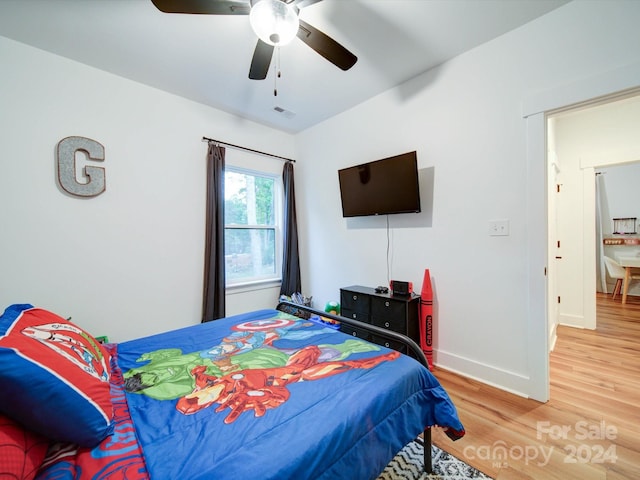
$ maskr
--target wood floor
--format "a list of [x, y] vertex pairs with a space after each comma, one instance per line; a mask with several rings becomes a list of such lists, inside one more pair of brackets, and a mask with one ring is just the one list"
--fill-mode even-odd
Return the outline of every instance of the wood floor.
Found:
[[558, 340], [550, 358], [550, 402], [544, 403], [528, 400], [436, 368], [434, 372], [452, 398], [467, 432], [461, 440], [452, 443], [438, 428], [433, 431], [433, 443], [498, 480], [516, 479], [601, 480], [640, 479], [640, 297], [629, 297], [626, 305], [622, 305], [618, 296], [615, 301], [603, 294], [598, 294], [596, 331], [558, 327]]

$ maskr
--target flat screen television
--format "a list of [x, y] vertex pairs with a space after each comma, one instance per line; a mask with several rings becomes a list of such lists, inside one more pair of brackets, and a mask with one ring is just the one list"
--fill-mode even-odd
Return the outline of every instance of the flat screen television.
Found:
[[343, 217], [348, 217], [421, 212], [416, 151], [370, 162], [338, 170]]

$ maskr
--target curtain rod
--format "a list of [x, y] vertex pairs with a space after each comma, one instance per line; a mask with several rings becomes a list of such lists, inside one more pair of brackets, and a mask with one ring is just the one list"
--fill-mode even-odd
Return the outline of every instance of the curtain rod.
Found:
[[260, 151], [241, 146], [232, 144], [225, 142], [209, 138], [203, 136], [202, 141], [211, 142], [238, 149], [258, 154], [275, 158], [289, 162], [297, 162], [295, 160], [280, 156]]

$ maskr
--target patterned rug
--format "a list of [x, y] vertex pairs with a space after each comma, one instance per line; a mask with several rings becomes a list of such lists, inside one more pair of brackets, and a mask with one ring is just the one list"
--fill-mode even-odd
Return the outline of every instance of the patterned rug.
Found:
[[433, 474], [425, 474], [424, 469], [423, 444], [421, 439], [416, 439], [403, 448], [386, 467], [377, 480], [461, 480], [474, 479], [491, 480], [489, 477], [455, 457], [433, 445], [432, 450]]

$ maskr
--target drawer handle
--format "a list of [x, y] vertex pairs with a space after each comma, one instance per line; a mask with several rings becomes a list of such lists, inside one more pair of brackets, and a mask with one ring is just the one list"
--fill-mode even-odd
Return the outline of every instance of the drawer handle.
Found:
[[357, 337], [357, 334], [354, 332], [352, 332], [352, 336]]
[[390, 306], [390, 303], [387, 301], [385, 301], [385, 306], [388, 307]]
[[352, 318], [355, 319], [356, 319], [356, 314], [354, 314], [356, 313], [352, 314]]
[[357, 295], [353, 295], [353, 300], [357, 300], [358, 296], [357, 298]]
[[385, 342], [385, 347], [389, 348], [390, 346], [389, 342]]
[[389, 322], [385, 322], [385, 327], [389, 328], [390, 326]]

